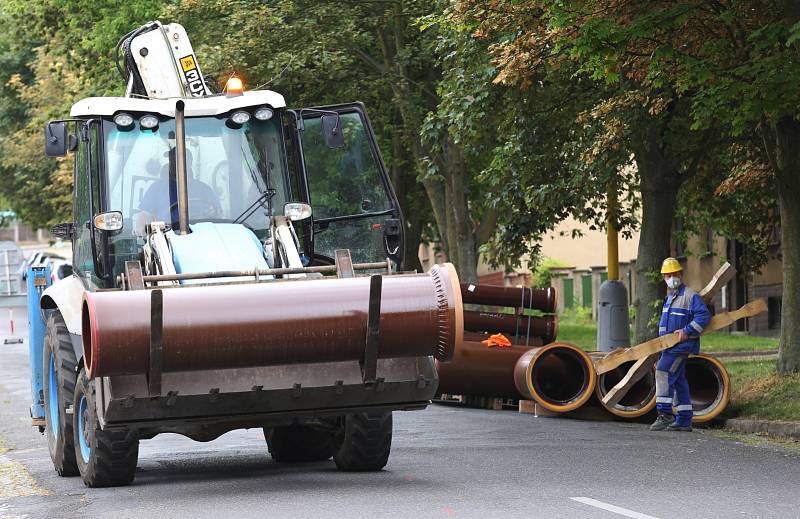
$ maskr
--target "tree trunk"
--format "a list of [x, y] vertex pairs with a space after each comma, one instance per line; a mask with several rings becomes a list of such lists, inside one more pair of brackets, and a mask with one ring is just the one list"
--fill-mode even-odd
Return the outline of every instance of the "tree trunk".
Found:
[[[677, 189], [654, 189], [645, 187], [645, 180], [641, 180], [642, 221], [635, 269], [636, 275], [636, 287], [635, 306], [636, 310], [635, 329], [636, 344], [641, 343], [655, 336], [656, 329], [651, 322], [655, 316], [660, 314], [660, 304], [665, 297], [666, 289], [659, 272], [662, 260], [670, 255], [670, 241], [677, 196]], [[640, 175], [644, 175], [641, 164], [639, 167]]]
[[452, 213], [452, 221], [455, 233], [455, 240], [451, 240], [450, 250], [457, 249], [457, 268], [461, 282], [477, 283], [477, 253], [476, 238], [469, 212], [466, 184], [468, 170], [462, 154], [460, 148], [447, 137], [444, 144], [444, 159], [446, 163], [448, 184], [451, 199], [446, 210]]
[[800, 204], [797, 197], [800, 192], [800, 124], [788, 117], [778, 122], [773, 129], [774, 139], [774, 147], [767, 142], [767, 149], [773, 148], [773, 165], [775, 170], [780, 211], [782, 265], [783, 263], [783, 283], [781, 329], [778, 363], [778, 370], [783, 373], [800, 372]]
[[660, 267], [664, 258], [670, 256], [672, 225], [677, 202], [677, 194], [684, 177], [678, 173], [677, 162], [670, 160], [662, 153], [661, 146], [663, 138], [661, 129], [658, 124], [648, 120], [643, 126], [640, 139], [633, 147], [639, 174], [642, 209], [642, 217], [636, 264], [636, 291], [634, 302], [636, 310], [635, 327], [635, 339], [638, 344], [656, 336], [657, 324], [652, 322], [660, 315], [660, 306], [666, 294], [666, 287], [660, 275]]

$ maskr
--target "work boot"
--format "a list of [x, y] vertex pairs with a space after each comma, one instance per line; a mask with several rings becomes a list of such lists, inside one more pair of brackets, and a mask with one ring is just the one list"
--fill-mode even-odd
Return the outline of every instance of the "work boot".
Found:
[[682, 425], [675, 421], [667, 426], [666, 429], [670, 431], [688, 432], [692, 432], [693, 429], [692, 429], [691, 425]]
[[666, 429], [674, 424], [675, 420], [674, 416], [668, 415], [664, 413], [659, 413], [657, 418], [654, 423], [650, 427], [650, 431], [662, 431]]

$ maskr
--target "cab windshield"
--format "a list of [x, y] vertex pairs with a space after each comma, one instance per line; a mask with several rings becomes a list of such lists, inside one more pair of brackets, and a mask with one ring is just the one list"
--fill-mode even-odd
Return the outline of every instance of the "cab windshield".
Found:
[[[278, 116], [266, 121], [252, 120], [237, 127], [229, 126], [223, 117], [186, 118], [186, 132], [189, 222], [240, 222], [251, 228], [263, 240], [269, 228], [269, 216], [283, 213], [283, 208], [289, 196], [286, 162]], [[124, 271], [124, 261], [138, 261], [143, 244], [146, 224], [152, 221], [162, 221], [169, 227], [178, 227], [175, 124], [174, 119], [162, 118], [155, 129], [142, 129], [136, 119], [132, 128], [123, 131], [110, 121], [104, 121], [104, 153], [106, 176], [102, 185], [107, 203], [106, 211], [121, 211], [124, 219], [122, 232], [107, 236], [110, 266], [114, 276]]]
[[[278, 117], [263, 122], [255, 119], [236, 127], [217, 117], [186, 118], [186, 134], [189, 223], [204, 221], [229, 222], [238, 221], [257, 231], [269, 228], [269, 216], [282, 213], [287, 197], [287, 176]], [[164, 118], [155, 129], [143, 129], [136, 120], [132, 129], [121, 130], [112, 122], [106, 121], [105, 141], [107, 211], [121, 211], [125, 220], [124, 230], [142, 236], [145, 223], [156, 220], [177, 228], [177, 184], [175, 150], [175, 121]]]

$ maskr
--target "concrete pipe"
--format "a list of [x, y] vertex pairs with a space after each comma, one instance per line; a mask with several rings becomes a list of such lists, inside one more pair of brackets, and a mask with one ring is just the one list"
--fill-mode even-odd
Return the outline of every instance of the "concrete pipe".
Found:
[[457, 346], [452, 359], [446, 362], [436, 362], [439, 379], [438, 393], [521, 399], [514, 383], [514, 367], [521, 356], [532, 348], [513, 344], [511, 348], [490, 348], [478, 341], [466, 340]]
[[575, 410], [585, 404], [592, 396], [596, 382], [596, 376], [590, 356], [577, 346], [569, 343], [557, 342], [538, 348], [534, 348], [524, 353], [517, 362], [514, 368], [514, 380], [516, 388], [525, 399], [534, 400], [548, 410], [557, 413], [563, 413]]
[[486, 285], [476, 285], [463, 283], [461, 287], [462, 299], [465, 304], [471, 304], [495, 306], [500, 306], [538, 310], [547, 313], [555, 313], [556, 303], [556, 293], [554, 288], [536, 289], [521, 287], [509, 287]]
[[655, 378], [652, 370], [636, 383], [617, 404], [611, 406], [601, 403], [604, 397], [627, 373], [634, 362], [626, 362], [614, 370], [597, 376], [597, 381], [595, 392], [600, 404], [608, 411], [616, 416], [629, 419], [641, 417], [655, 409], [656, 403]]
[[[359, 360], [364, 356], [370, 293], [370, 277], [295, 280], [246, 284], [166, 288], [162, 290], [163, 301], [161, 346], [157, 356], [163, 372], [202, 370], [303, 363]], [[389, 275], [382, 278], [378, 351], [378, 358], [408, 357], [432, 355], [440, 359], [450, 359], [456, 346], [463, 341], [463, 312], [457, 274], [451, 264], [433, 267], [428, 274]], [[90, 377], [147, 373], [151, 366], [151, 290], [85, 292], [82, 313], [82, 334], [84, 361]]]
[[710, 355], [702, 354], [689, 356], [686, 365], [686, 376], [689, 383], [694, 415], [693, 422], [697, 424], [708, 422], [717, 417], [726, 407], [729, 401], [730, 393], [730, 378], [725, 366], [716, 358]]
[[557, 335], [557, 316], [551, 315], [538, 317], [513, 315], [488, 312], [464, 311], [464, 322], [465, 330], [474, 331], [482, 331], [494, 333], [501, 332], [507, 334], [513, 334], [518, 337], [538, 337], [542, 339], [542, 343], [546, 344], [554, 341]]

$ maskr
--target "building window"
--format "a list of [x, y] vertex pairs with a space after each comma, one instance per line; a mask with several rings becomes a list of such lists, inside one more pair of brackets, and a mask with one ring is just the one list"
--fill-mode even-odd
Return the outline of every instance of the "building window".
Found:
[[779, 329], [781, 324], [782, 298], [777, 296], [775, 297], [768, 297], [767, 304], [768, 302], [768, 329]]

